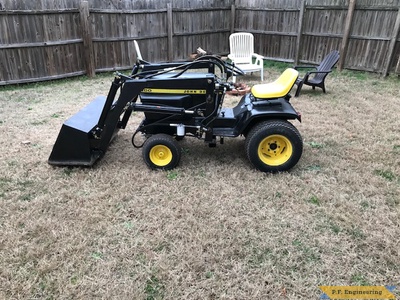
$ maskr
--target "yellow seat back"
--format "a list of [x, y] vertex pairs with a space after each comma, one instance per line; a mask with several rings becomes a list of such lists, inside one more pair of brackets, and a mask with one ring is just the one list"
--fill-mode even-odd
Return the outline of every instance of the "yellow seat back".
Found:
[[251, 93], [257, 98], [277, 98], [282, 97], [288, 94], [296, 81], [298, 77], [298, 71], [292, 68], [288, 68], [282, 73], [278, 79], [271, 83], [254, 85], [251, 90]]

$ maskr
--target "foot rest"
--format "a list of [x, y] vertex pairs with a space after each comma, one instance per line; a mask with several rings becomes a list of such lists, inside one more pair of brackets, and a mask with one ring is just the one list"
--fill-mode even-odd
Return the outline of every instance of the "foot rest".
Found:
[[282, 97], [288, 94], [296, 81], [298, 77], [298, 71], [292, 68], [288, 68], [282, 73], [278, 79], [271, 83], [254, 85], [251, 90], [251, 92], [256, 98], [260, 98], [264, 99], [269, 98], [277, 98]]

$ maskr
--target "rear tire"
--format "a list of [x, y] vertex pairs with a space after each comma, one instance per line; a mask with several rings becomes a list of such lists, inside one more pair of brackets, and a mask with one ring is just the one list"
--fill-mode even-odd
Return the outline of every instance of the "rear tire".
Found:
[[297, 164], [302, 154], [303, 148], [303, 144], [301, 136], [298, 130], [290, 122], [283, 120], [270, 120], [258, 124], [250, 130], [246, 138], [245, 148], [247, 156], [251, 163], [259, 170], [263, 172], [276, 172], [287, 171]]
[[182, 151], [179, 145], [176, 140], [172, 137], [166, 134], [155, 134], [148, 138], [145, 142], [143, 146], [142, 152], [143, 158], [145, 162], [151, 169], [155, 169], [170, 170], [176, 167], [179, 163], [181, 156]]

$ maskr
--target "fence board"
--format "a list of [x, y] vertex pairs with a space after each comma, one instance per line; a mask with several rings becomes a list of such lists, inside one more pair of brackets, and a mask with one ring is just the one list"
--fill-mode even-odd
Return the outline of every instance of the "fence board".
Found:
[[[255, 51], [273, 60], [318, 64], [331, 49], [341, 49], [343, 43], [349, 48], [342, 67], [359, 70], [365, 70], [383, 73], [389, 72], [400, 73], [400, 37], [394, 35], [400, 0], [357, 0], [347, 40], [345, 36], [345, 26], [350, 0], [206, 0], [198, 1], [176, 0], [110, 0], [106, 1], [88, 0], [90, 25], [92, 37], [94, 68], [97, 72], [130, 68], [135, 60], [133, 40], [138, 39], [144, 58], [150, 61], [183, 60], [199, 46], [217, 54], [229, 53], [228, 35], [233, 31], [246, 31], [255, 34]], [[0, 85], [11, 83], [44, 80], [86, 73], [86, 64], [83, 32], [79, 12], [81, 0], [0, 0]], [[302, 2], [306, 4], [303, 13], [303, 22], [299, 25]]]
[[[248, 1], [244, 0], [236, 0], [236, 10], [240, 12], [236, 18], [235, 31], [246, 30], [260, 36], [260, 47], [255, 46], [261, 54], [281, 61], [293, 61], [298, 59], [305, 63], [313, 63], [318, 64], [323, 57], [330, 51], [334, 49], [341, 49], [343, 43], [349, 43], [345, 46], [352, 48], [346, 56], [346, 68], [379, 72], [383, 72], [385, 62], [389, 48], [390, 38], [394, 28], [399, 2], [388, 0], [378, 1], [370, 0], [358, 1], [356, 6], [354, 19], [350, 28], [348, 40], [344, 39], [345, 24], [350, 0], [307, 0], [304, 16], [304, 20], [301, 34], [298, 30], [299, 26], [287, 19], [277, 17], [277, 12], [282, 12], [287, 15], [292, 14], [291, 20], [296, 21], [300, 14], [300, 1], [270, 1], [266, 3], [259, 0]], [[399, 42], [398, 37], [394, 43], [391, 62], [388, 69], [397, 73], [396, 65], [400, 54], [397, 46]], [[295, 36], [293, 30], [297, 33], [297, 39], [281, 37], [277, 39], [277, 35]], [[298, 43], [301, 38], [301, 46], [294, 49], [296, 42]], [[264, 32], [260, 32], [260, 28], [264, 28]], [[283, 23], [283, 28], [278, 27]], [[259, 20], [271, 20], [265, 22]]]
[[383, 71], [384, 76], [387, 76], [389, 72], [390, 65], [393, 58], [393, 54], [395, 49], [396, 44], [396, 40], [399, 34], [400, 28], [400, 7], [397, 13], [397, 15], [396, 22], [394, 27], [392, 36], [389, 47], [388, 53], [388, 57], [384, 68], [384, 73]]
[[323, 2], [319, 2], [315, 7], [307, 3], [304, 18], [302, 44], [301, 52], [299, 54], [299, 61], [303, 63], [319, 63], [331, 50], [339, 50], [342, 42], [344, 33], [348, 6], [344, 6], [344, 1], [334, 1], [333, 3], [329, 1], [328, 5], [323, 5]]

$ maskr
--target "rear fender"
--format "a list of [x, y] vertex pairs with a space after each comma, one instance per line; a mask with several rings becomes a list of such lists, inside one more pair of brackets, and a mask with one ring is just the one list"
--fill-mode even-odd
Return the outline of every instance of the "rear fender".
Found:
[[[298, 119], [301, 123], [301, 116], [285, 98], [278, 98], [276, 99], [264, 100], [252, 102], [249, 100], [246, 105], [242, 105], [241, 110], [236, 112], [240, 120], [237, 125], [238, 133], [246, 135], [249, 130], [256, 124], [262, 121], [267, 120], [274, 119], [293, 120]], [[245, 97], [251, 97], [249, 94]], [[247, 101], [243, 101], [244, 103]]]

